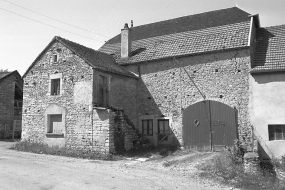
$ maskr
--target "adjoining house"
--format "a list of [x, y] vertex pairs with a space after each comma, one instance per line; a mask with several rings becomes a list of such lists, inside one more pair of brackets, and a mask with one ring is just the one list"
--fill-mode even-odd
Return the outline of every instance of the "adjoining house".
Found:
[[285, 111], [285, 100], [284, 96], [285, 90], [285, 25], [278, 26], [275, 26], [257, 29], [256, 34], [256, 43], [250, 78], [250, 114], [255, 136], [258, 140], [259, 144], [259, 153], [264, 158], [270, 158], [274, 157], [281, 158], [281, 156], [285, 155], [285, 117], [284, 119]]
[[16, 70], [12, 72], [5, 71], [0, 73], [0, 139], [9, 138], [20, 138], [21, 136], [21, 124], [22, 112], [23, 90], [23, 81], [19, 73]]
[[126, 24], [121, 33], [108, 41], [98, 50], [113, 56], [118, 64], [135, 73], [139, 76], [137, 106], [138, 122], [137, 126], [141, 133], [156, 145], [170, 145], [177, 144], [200, 149], [220, 149], [226, 146], [232, 146], [235, 138], [243, 139], [249, 146], [252, 142], [252, 131], [249, 116], [249, 74], [251, 63], [252, 46], [254, 41], [255, 29], [259, 27], [258, 15], [251, 15], [238, 8], [230, 8], [177, 18], [130, 28]]
[[[40, 54], [28, 69], [23, 76], [24, 83], [23, 126], [22, 139], [45, 143], [51, 146], [65, 146], [74, 148], [89, 149], [105, 152], [112, 152], [116, 149], [128, 149], [132, 148], [133, 135], [135, 135], [134, 130], [130, 125], [136, 122], [136, 93], [137, 77], [133, 74], [115, 63], [114, 59], [108, 55], [83, 46], [60, 37], [55, 37]], [[119, 134], [124, 131], [124, 135], [119, 138], [123, 143], [116, 147], [116, 134]], [[124, 110], [124, 114], [129, 116], [127, 121], [123, 114], [122, 110]]]

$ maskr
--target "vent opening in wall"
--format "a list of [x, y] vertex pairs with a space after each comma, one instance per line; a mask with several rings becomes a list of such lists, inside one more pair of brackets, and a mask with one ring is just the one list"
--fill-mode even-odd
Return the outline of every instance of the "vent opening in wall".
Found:
[[238, 68], [238, 72], [241, 72], [240, 68], [239, 70]]
[[218, 69], [215, 69], [215, 72], [218, 72]]
[[151, 97], [148, 97], [148, 99], [151, 99]]
[[223, 98], [223, 95], [218, 96], [221, 98]]

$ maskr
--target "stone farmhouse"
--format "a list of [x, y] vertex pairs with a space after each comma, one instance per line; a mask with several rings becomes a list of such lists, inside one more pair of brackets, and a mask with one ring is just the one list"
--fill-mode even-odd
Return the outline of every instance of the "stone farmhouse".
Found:
[[16, 139], [21, 137], [21, 124], [22, 112], [23, 90], [23, 81], [19, 73], [16, 70], [12, 72], [5, 71], [0, 73], [0, 139], [7, 138], [12, 138], [13, 136], [13, 127], [15, 132], [14, 134]]
[[[285, 27], [261, 28], [258, 15], [252, 15], [236, 7], [234, 7], [133, 27], [126, 24], [119, 34], [109, 40], [97, 51], [56, 36], [37, 58], [24, 75], [23, 138], [55, 145], [94, 149], [109, 152], [132, 148], [132, 143], [139, 133], [156, 146], [180, 146], [211, 150], [219, 150], [234, 143], [234, 139], [240, 139], [248, 145], [249, 149], [253, 148], [254, 139], [258, 140], [261, 154], [279, 157], [279, 145], [283, 143], [280, 138], [280, 131], [285, 126], [280, 116], [283, 112], [282, 108], [275, 109], [273, 105], [267, 112], [267, 107], [260, 108], [260, 104], [269, 106], [279, 86], [284, 85], [282, 65], [284, 61], [284, 47], [278, 45]], [[260, 90], [268, 87], [268, 98], [264, 99]], [[278, 117], [273, 114], [278, 109]], [[275, 105], [280, 104], [279, 98]]]
[[[40, 54], [28, 69], [23, 76], [24, 81], [23, 124], [22, 138], [33, 141], [46, 143], [51, 146], [65, 146], [73, 148], [90, 149], [103, 152], [111, 152], [115, 151], [114, 134], [120, 134], [124, 132], [124, 136], [117, 135], [119, 141], [127, 142], [117, 146], [117, 151], [123, 148], [128, 149], [132, 147], [132, 137], [127, 130], [134, 131], [125, 121], [121, 110], [126, 110], [126, 114], [135, 121], [136, 90], [137, 76], [129, 72], [122, 67], [117, 65], [112, 57], [108, 55], [83, 46], [59, 37], [55, 37]], [[105, 109], [112, 107], [112, 109]]]

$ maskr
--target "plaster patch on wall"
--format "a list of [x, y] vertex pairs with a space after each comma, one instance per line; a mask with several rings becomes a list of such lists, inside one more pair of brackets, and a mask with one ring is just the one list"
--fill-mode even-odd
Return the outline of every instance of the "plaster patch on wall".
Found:
[[87, 82], [83, 81], [81, 82], [76, 82], [74, 86], [74, 103], [77, 104], [81, 104], [88, 105], [92, 103], [92, 84], [91, 82]]

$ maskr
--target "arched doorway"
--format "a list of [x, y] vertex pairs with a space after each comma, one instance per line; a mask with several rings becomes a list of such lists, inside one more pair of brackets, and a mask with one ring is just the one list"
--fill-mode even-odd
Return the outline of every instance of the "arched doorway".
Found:
[[220, 150], [227, 146], [233, 146], [234, 140], [238, 138], [237, 121], [237, 110], [227, 105], [220, 102], [209, 100], [205, 100], [191, 105], [184, 110], [183, 115], [183, 139], [185, 147], [189, 147], [196, 148], [200, 150]]

